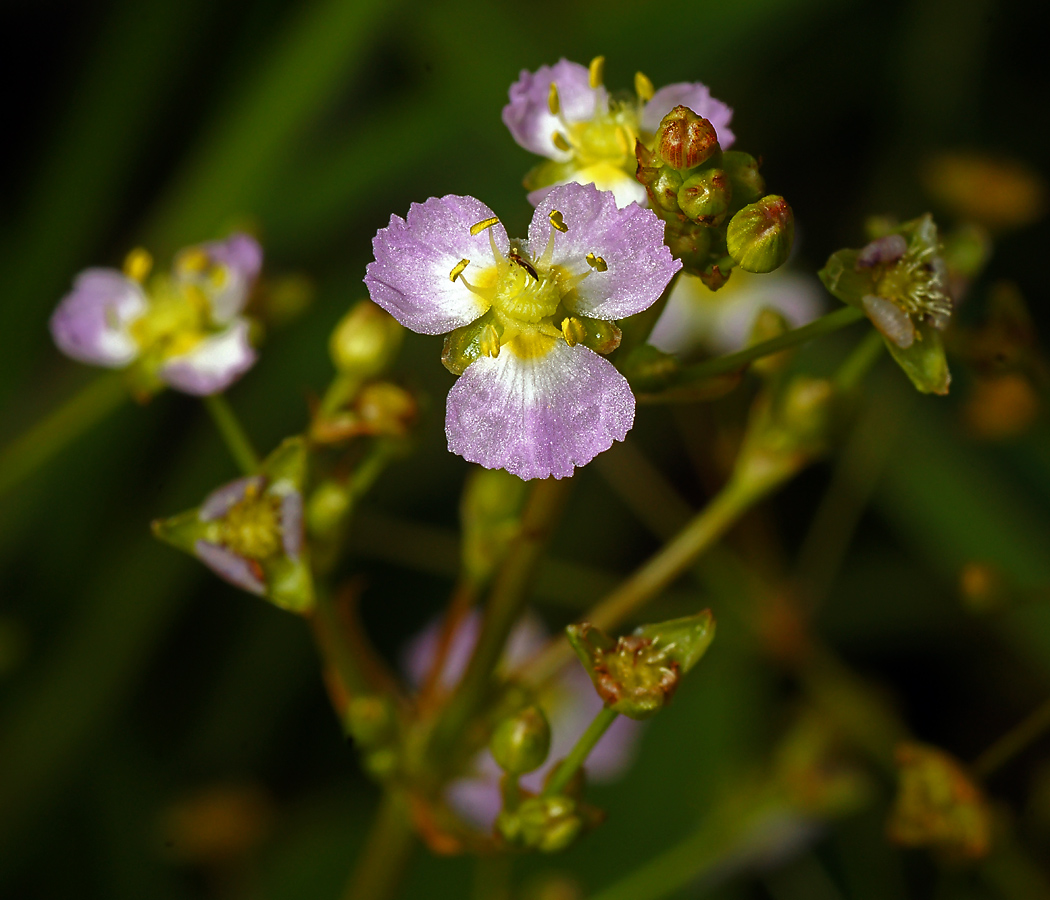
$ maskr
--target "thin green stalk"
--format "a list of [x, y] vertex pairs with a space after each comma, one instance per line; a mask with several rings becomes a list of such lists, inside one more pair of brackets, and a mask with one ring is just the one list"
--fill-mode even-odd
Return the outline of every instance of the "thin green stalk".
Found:
[[550, 780], [543, 790], [542, 796], [547, 797], [555, 796], [564, 790], [578, 770], [585, 764], [586, 760], [598, 742], [618, 716], [617, 712], [606, 705], [592, 721], [570, 752], [558, 766]]
[[806, 325], [786, 332], [778, 336], [730, 354], [688, 366], [683, 367], [675, 378], [674, 385], [701, 380], [738, 371], [755, 360], [832, 333], [865, 317], [862, 311], [853, 307], [843, 307]]
[[1050, 728], [1050, 700], [1047, 700], [1020, 723], [996, 741], [976, 759], [971, 768], [979, 778], [985, 778], [1024, 750]]
[[311, 618], [318, 644], [326, 661], [335, 669], [347, 692], [352, 695], [360, 696], [371, 692], [371, 685], [361, 665], [359, 655], [354, 653], [352, 648], [344, 638], [345, 623], [338, 614], [332, 597], [327, 589], [319, 585], [316, 588], [315, 604]]
[[0, 496], [18, 484], [74, 440], [121, 405], [129, 396], [122, 374], [114, 372], [101, 375], [90, 382], [80, 391], [0, 451]]
[[259, 457], [234, 411], [222, 394], [213, 394], [203, 398], [205, 406], [215, 423], [232, 457], [245, 474], [251, 474], [258, 470], [260, 462]]
[[[613, 630], [665, 589], [690, 566], [701, 553], [713, 546], [742, 515], [781, 482], [772, 480], [759, 483], [733, 479], [675, 537], [586, 615], [583, 619], [605, 630]], [[524, 667], [523, 674], [532, 684], [539, 684], [551, 677], [572, 658], [572, 650], [567, 641], [561, 639], [551, 643], [546, 650]]]
[[858, 345], [840, 367], [834, 378], [837, 388], [843, 392], [848, 392], [855, 388], [879, 357], [885, 345], [885, 341], [879, 332], [872, 329]]
[[564, 504], [571, 481], [548, 478], [535, 484], [524, 509], [518, 536], [512, 545], [497, 575], [485, 608], [478, 642], [461, 681], [434, 731], [431, 747], [440, 759], [484, 702], [491, 687], [492, 674], [498, 663], [511, 630], [523, 611], [539, 560]]
[[383, 796], [365, 844], [358, 857], [357, 863], [342, 895], [342, 900], [388, 900], [395, 896], [408, 869], [408, 863], [416, 844], [405, 799], [396, 791], [389, 791]]

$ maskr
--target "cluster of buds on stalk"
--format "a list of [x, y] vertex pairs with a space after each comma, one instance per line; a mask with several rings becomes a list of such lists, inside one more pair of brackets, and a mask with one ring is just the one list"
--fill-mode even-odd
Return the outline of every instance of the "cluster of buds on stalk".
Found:
[[665, 223], [665, 240], [675, 257], [682, 261], [685, 271], [698, 276], [713, 290], [725, 283], [735, 265], [756, 274], [773, 271], [787, 260], [793, 241], [794, 227], [793, 212], [783, 197], [765, 194], [765, 182], [759, 172], [759, 161], [745, 152], [721, 150], [713, 123], [684, 106], [677, 106], [662, 119], [651, 151], [640, 140], [636, 145], [637, 179], [646, 189], [651, 207]]

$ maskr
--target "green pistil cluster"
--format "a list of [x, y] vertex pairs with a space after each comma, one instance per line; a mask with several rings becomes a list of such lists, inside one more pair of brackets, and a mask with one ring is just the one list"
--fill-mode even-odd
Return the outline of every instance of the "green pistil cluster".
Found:
[[280, 498], [264, 492], [253, 486], [248, 489], [244, 498], [233, 505], [219, 524], [220, 535], [219, 542], [235, 554], [256, 561], [266, 560], [278, 554], [282, 549], [282, 533], [280, 517]]

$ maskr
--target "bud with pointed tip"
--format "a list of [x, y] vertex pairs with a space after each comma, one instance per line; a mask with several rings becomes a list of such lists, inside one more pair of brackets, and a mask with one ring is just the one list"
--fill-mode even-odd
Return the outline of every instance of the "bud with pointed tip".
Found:
[[497, 724], [489, 744], [489, 749], [497, 763], [505, 772], [515, 776], [526, 774], [540, 767], [546, 760], [550, 749], [551, 731], [547, 718], [538, 706], [530, 705], [516, 714], [505, 718]]
[[746, 271], [757, 273], [771, 272], [787, 261], [792, 247], [794, 234], [794, 222], [792, 210], [784, 198], [776, 195], [770, 195], [745, 207], [735, 214], [729, 224], [726, 236], [728, 252], [735, 262]]
[[661, 162], [677, 170], [688, 170], [700, 165], [719, 150], [717, 134], [711, 122], [684, 106], [678, 105], [665, 116], [659, 125], [654, 144], [654, 152]]

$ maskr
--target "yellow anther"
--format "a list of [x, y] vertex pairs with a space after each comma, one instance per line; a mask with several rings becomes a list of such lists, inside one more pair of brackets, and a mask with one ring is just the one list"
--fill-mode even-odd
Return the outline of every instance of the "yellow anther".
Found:
[[563, 233], [568, 232], [568, 227], [565, 223], [561, 212], [557, 210], [552, 210], [549, 215], [549, 220], [551, 227]]
[[182, 252], [179, 256], [177, 261], [179, 268], [188, 273], [202, 273], [208, 266], [210, 261], [208, 255], [203, 249], [197, 248], [192, 248]]
[[499, 335], [493, 325], [489, 323], [482, 332], [479, 339], [479, 348], [482, 354], [488, 357], [493, 358], [498, 357], [500, 350], [500, 344]]
[[572, 148], [568, 141], [562, 133], [556, 131], [551, 134], [552, 141], [558, 149], [564, 152], [570, 152]]
[[589, 66], [589, 83], [591, 88], [595, 89], [603, 85], [605, 56], [597, 56], [591, 62]]
[[583, 322], [577, 317], [566, 317], [561, 324], [561, 330], [567, 344], [571, 347], [581, 342], [586, 338], [587, 334], [586, 328]]
[[211, 273], [210, 278], [213, 288], [217, 289], [221, 289], [225, 286], [228, 279], [228, 270], [224, 267], [218, 266]]
[[591, 252], [587, 254], [585, 258], [588, 264], [594, 269], [599, 272], [607, 272], [608, 266], [604, 258]]
[[493, 226], [499, 222], [498, 217], [493, 216], [493, 217], [480, 221], [470, 227], [470, 233], [472, 236], [476, 236], [485, 230]]
[[634, 78], [635, 92], [639, 100], [643, 103], [648, 102], [654, 94], [654, 87], [650, 79], [644, 73], [637, 71]]
[[450, 272], [450, 281], [453, 282], [460, 276], [469, 264], [470, 260], [465, 258], [457, 263]]
[[131, 279], [141, 283], [148, 277], [153, 261], [149, 252], [142, 248], [136, 248], [129, 253], [125, 259], [123, 269], [126, 276]]
[[548, 97], [548, 107], [551, 114], [557, 116], [560, 111], [560, 99], [556, 84], [551, 81]]

